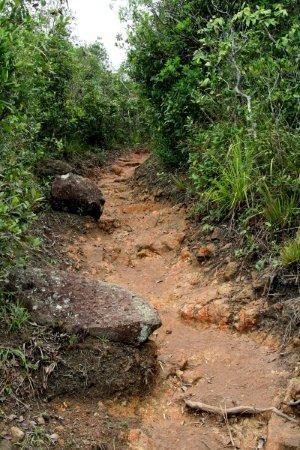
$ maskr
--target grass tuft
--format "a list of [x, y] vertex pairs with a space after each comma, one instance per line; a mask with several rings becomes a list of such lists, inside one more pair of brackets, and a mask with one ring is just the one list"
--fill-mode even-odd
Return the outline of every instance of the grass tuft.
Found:
[[204, 194], [208, 200], [218, 204], [219, 208], [228, 212], [233, 211], [242, 204], [246, 203], [249, 208], [250, 204], [250, 193], [253, 183], [254, 161], [253, 153], [249, 149], [244, 147], [240, 141], [230, 146], [224, 165], [219, 162], [220, 166], [220, 175], [218, 179], [214, 179], [211, 188]]
[[29, 319], [29, 314], [25, 308], [23, 307], [18, 303], [14, 303], [9, 306], [8, 310], [9, 320], [9, 327], [10, 331], [15, 332], [19, 331], [20, 329], [28, 323]]
[[292, 221], [298, 210], [297, 205], [297, 195], [295, 194], [289, 196], [283, 192], [276, 196], [274, 193], [271, 193], [268, 187], [264, 186], [262, 190], [261, 188], [261, 193], [264, 205], [263, 213], [269, 225], [273, 228], [282, 228], [291, 226]]
[[296, 263], [300, 264], [300, 232], [298, 232], [295, 238], [290, 240], [286, 242], [282, 248], [281, 253], [281, 261], [284, 266], [287, 266]]

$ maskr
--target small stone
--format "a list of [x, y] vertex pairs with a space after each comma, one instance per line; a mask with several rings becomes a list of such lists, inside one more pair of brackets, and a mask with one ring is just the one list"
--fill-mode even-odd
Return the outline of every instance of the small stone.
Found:
[[252, 286], [246, 286], [246, 287], [236, 294], [235, 299], [238, 300], [251, 299], [251, 300], [255, 298], [255, 296], [254, 292], [252, 288]]
[[129, 431], [128, 440], [129, 442], [133, 443], [139, 440], [141, 432], [141, 430], [139, 429], [132, 429]]
[[49, 422], [51, 417], [50, 416], [47, 412], [43, 412], [42, 415], [43, 419], [47, 422]]
[[184, 372], [183, 371], [178, 369], [179, 370], [175, 370], [177, 371], [175, 372], [177, 377], [178, 377], [180, 380]]
[[41, 416], [40, 416], [36, 419], [37, 421], [37, 423], [42, 426], [45, 425], [45, 419]]
[[220, 228], [216, 227], [215, 227], [211, 235], [210, 236], [211, 240], [219, 240], [222, 236], [222, 230]]
[[8, 420], [11, 421], [15, 420], [18, 416], [14, 414], [12, 414], [8, 416]]
[[25, 429], [26, 430], [31, 427], [30, 422], [31, 421], [25, 420], [20, 424], [20, 425], [23, 430]]
[[59, 435], [56, 433], [54, 433], [49, 436], [51, 441], [54, 443], [58, 442], [59, 438]]
[[14, 426], [10, 428], [10, 430], [12, 437], [12, 441], [15, 442], [19, 442], [23, 440], [25, 435], [25, 433], [19, 428]]
[[187, 260], [191, 258], [191, 252], [186, 248], [182, 249], [182, 250], [180, 254], [180, 259], [183, 261]]
[[238, 331], [243, 332], [248, 330], [252, 328], [257, 322], [257, 321], [259, 314], [259, 307], [256, 306], [248, 308], [244, 308], [239, 311], [238, 317], [238, 321], [236, 327]]
[[99, 412], [104, 413], [102, 414], [106, 413], [106, 408], [103, 402], [99, 401], [98, 404], [98, 408]]
[[212, 323], [221, 326], [223, 326], [227, 324], [230, 318], [230, 308], [228, 304], [226, 298], [222, 299], [218, 299], [208, 305], [204, 306], [200, 305], [196, 308], [195, 307], [194, 318], [195, 320], [202, 323]]
[[[285, 405], [289, 405], [289, 402], [293, 401], [297, 401], [300, 400], [300, 377], [295, 377], [290, 380], [287, 389], [285, 396], [284, 403]], [[300, 412], [297, 408], [293, 408], [293, 412], [298, 413], [296, 412]]]
[[194, 368], [196, 369], [191, 369], [184, 372], [181, 378], [183, 382], [184, 383], [188, 385], [193, 385], [197, 383], [203, 376], [203, 372], [202, 369], [198, 368]]
[[215, 246], [212, 244], [206, 246], [198, 248], [196, 255], [198, 260], [201, 261], [211, 258], [213, 255], [215, 250]]
[[237, 273], [239, 268], [239, 264], [236, 262], [233, 261], [228, 263], [223, 273], [223, 277], [225, 281], [229, 281], [234, 278], [234, 277]]
[[116, 175], [118, 175], [118, 176], [122, 174], [123, 171], [122, 168], [116, 165], [113, 165], [111, 168], [112, 172]]
[[183, 319], [188, 320], [193, 320], [194, 318], [194, 304], [187, 304], [183, 306], [180, 311], [180, 315]]
[[220, 285], [219, 285], [217, 289], [218, 289], [218, 294], [224, 296], [222, 295], [227, 296], [231, 294], [233, 290], [233, 286], [229, 283], [225, 283]]

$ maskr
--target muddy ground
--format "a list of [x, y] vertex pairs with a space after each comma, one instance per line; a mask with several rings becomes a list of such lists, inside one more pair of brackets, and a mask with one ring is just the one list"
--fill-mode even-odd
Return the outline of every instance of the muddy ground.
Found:
[[[232, 258], [229, 244], [222, 241], [222, 230], [215, 229], [197, 244], [191, 239], [192, 229], [187, 217], [186, 205], [159, 199], [160, 192], [146, 192], [141, 183], [132, 183], [135, 171], [148, 157], [147, 153], [133, 152], [122, 156], [110, 168], [95, 170], [91, 175], [101, 188], [106, 199], [105, 211], [99, 224], [89, 219], [75, 218], [69, 215], [49, 213], [40, 225], [40, 233], [44, 234], [48, 262], [78, 273], [125, 287], [148, 300], [160, 313], [164, 325], [150, 338], [157, 351], [159, 370], [155, 386], [149, 394], [103, 400], [97, 391], [90, 393], [56, 397], [47, 402], [39, 401], [28, 410], [24, 408], [23, 416], [40, 417], [42, 413], [48, 420], [43, 426], [52, 437], [48, 444], [37, 448], [55, 447], [69, 449], [177, 449], [214, 450], [230, 448], [253, 449], [296, 449], [299, 442], [299, 427], [269, 413], [252, 416], [227, 417], [225, 410], [235, 405], [274, 406], [281, 408], [289, 378], [300, 375], [299, 359], [295, 340], [282, 347], [282, 336], [270, 332], [262, 318], [270, 306], [265, 296], [264, 283], [255, 272], [243, 272], [239, 263]], [[198, 400], [224, 408], [224, 417], [188, 411], [184, 403], [185, 399]], [[276, 446], [277, 441], [286, 446]]]

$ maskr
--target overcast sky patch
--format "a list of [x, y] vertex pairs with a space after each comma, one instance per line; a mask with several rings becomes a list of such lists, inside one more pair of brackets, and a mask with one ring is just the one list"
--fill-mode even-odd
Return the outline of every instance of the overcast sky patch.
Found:
[[126, 58], [126, 54], [125, 50], [116, 47], [116, 37], [118, 33], [124, 32], [124, 25], [120, 22], [118, 12], [120, 6], [124, 6], [126, 0], [96, 0], [69, 0], [69, 6], [74, 16], [73, 34], [82, 42], [91, 43], [100, 37], [107, 51], [113, 67], [117, 69]]

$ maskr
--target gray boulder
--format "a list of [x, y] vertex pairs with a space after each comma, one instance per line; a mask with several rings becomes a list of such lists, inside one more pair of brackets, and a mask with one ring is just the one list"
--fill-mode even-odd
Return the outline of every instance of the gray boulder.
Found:
[[51, 188], [51, 204], [54, 209], [65, 211], [77, 214], [87, 215], [99, 220], [102, 214], [105, 202], [101, 191], [95, 183], [89, 179], [69, 172], [68, 174], [57, 176], [53, 182]]
[[102, 338], [116, 342], [138, 345], [146, 341], [153, 331], [160, 327], [161, 323], [158, 313], [143, 299], [123, 288], [114, 285], [65, 272], [30, 268], [26, 270], [19, 270], [11, 274], [9, 280], [9, 289], [15, 293], [17, 298], [30, 312], [32, 317], [37, 323], [45, 325], [58, 326], [70, 333], [85, 332], [92, 336]]

